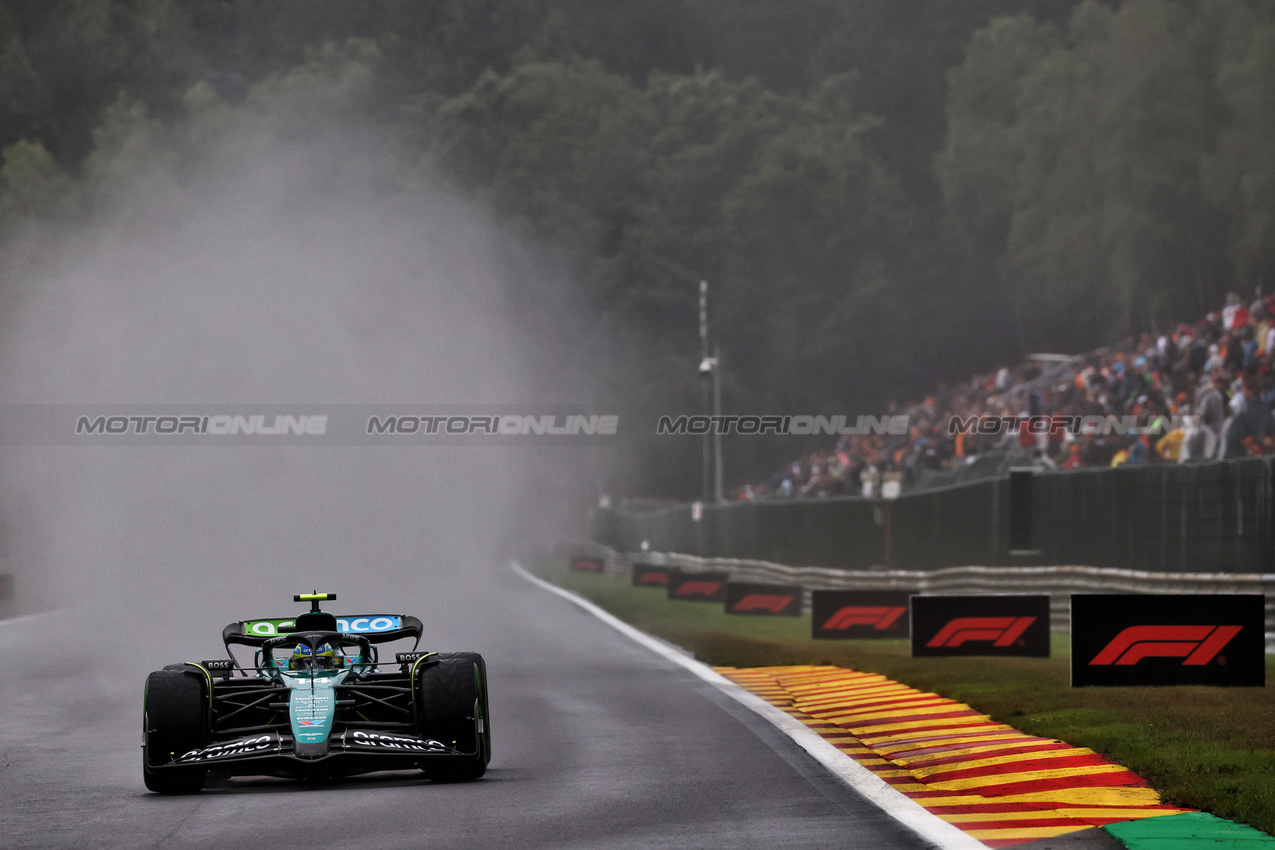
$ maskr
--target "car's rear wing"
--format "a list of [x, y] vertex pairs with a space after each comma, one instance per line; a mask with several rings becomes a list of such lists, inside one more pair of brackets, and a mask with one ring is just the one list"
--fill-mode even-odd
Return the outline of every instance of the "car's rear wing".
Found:
[[[423, 631], [423, 624], [418, 618], [408, 615], [372, 614], [374, 615], [335, 616], [335, 627], [332, 631], [366, 639], [373, 644], [378, 644], [412, 637], [418, 645]], [[231, 644], [260, 648], [268, 640], [297, 631], [297, 617], [240, 621], [228, 624], [223, 630], [223, 641], [228, 651]], [[302, 628], [309, 630], [314, 627], [303, 623]]]

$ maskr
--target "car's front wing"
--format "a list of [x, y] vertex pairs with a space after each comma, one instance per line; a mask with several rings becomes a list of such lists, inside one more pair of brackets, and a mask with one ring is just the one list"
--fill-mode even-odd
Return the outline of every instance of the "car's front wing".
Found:
[[356, 729], [336, 732], [329, 737], [327, 753], [316, 756], [301, 756], [296, 753], [293, 739], [288, 735], [272, 731], [214, 744], [184, 753], [166, 764], [150, 765], [154, 771], [195, 767], [226, 775], [268, 775], [325, 778], [384, 770], [428, 769], [430, 764], [471, 757], [476, 753], [464, 753], [439, 741], [395, 732]]

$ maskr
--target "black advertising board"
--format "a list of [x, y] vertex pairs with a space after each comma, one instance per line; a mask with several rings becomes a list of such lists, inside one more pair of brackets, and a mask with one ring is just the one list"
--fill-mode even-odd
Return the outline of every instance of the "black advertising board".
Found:
[[574, 571], [599, 573], [603, 571], [603, 562], [599, 557], [581, 555], [571, 556], [570, 563], [570, 568]]
[[1050, 657], [1050, 616], [1048, 595], [913, 595], [911, 599], [911, 656], [1007, 656]]
[[900, 590], [813, 590], [812, 595], [812, 637], [816, 639], [857, 639], [908, 638], [910, 619], [908, 613], [910, 595], [916, 591]]
[[1033, 527], [1033, 509], [1032, 505], [1034, 470], [1026, 469], [1011, 469], [1009, 473], [1009, 549], [1011, 554], [1018, 553], [1026, 554], [1034, 551]]
[[695, 601], [722, 602], [725, 597], [725, 589], [729, 576], [724, 573], [688, 573], [673, 569], [668, 576], [668, 598]]
[[635, 563], [632, 567], [632, 584], [635, 586], [667, 588], [671, 568], [639, 563]]
[[742, 583], [730, 582], [726, 585], [725, 612], [731, 614], [769, 616], [800, 616], [802, 608], [802, 586]]
[[1160, 595], [1156, 594], [1079, 594], [1071, 596], [1071, 678], [1074, 687], [1094, 685], [1188, 685], [1263, 686], [1265, 682], [1265, 598], [1259, 594]]

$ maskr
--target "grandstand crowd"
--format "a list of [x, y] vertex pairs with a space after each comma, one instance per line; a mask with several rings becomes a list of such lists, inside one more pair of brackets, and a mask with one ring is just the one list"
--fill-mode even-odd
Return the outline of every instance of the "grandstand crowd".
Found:
[[[910, 418], [908, 435], [842, 436], [833, 448], [821, 449], [791, 462], [765, 482], [746, 485], [735, 492], [735, 498], [806, 498], [863, 494], [864, 483], [894, 477], [906, 487], [916, 483], [927, 470], [955, 470], [993, 454], [1048, 468], [1076, 469], [1085, 467], [1198, 462], [1275, 453], [1275, 296], [1261, 297], [1249, 305], [1231, 293], [1223, 309], [1163, 335], [1143, 334], [1081, 356], [1040, 355], [939, 391], [902, 411]], [[954, 418], [995, 417], [1075, 422], [1084, 417], [1135, 417], [1141, 433], [1108, 433], [1113, 429], [1064, 427], [1005, 428], [999, 433], [963, 433], [952, 425]]]

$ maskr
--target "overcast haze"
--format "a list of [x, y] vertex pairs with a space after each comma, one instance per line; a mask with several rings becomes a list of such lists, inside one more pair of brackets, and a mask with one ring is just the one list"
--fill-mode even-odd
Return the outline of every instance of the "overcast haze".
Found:
[[[5, 401], [34, 403], [263, 404], [414, 403], [516, 403], [571, 396], [574, 390], [546, 380], [553, 357], [535, 350], [534, 328], [516, 320], [492, 227], [458, 199], [404, 189], [392, 163], [352, 156], [357, 137], [337, 134], [299, 148], [272, 133], [268, 117], [226, 134], [191, 162], [142, 168], [87, 224], [39, 229], [9, 255], [34, 258], [22, 294], [7, 314], [2, 383]], [[341, 611], [387, 610], [421, 613], [448, 604], [447, 584], [458, 575], [482, 582], [513, 529], [532, 530], [527, 487], [546, 493], [569, 483], [574, 452], [539, 453], [519, 448], [309, 448], [292, 445], [275, 448], [19, 448], [6, 451], [4, 498], [10, 556], [28, 610], [87, 603], [116, 617], [144, 616], [166, 628], [197, 623], [209, 632], [233, 618], [291, 613], [290, 594], [315, 587], [341, 593]]]

